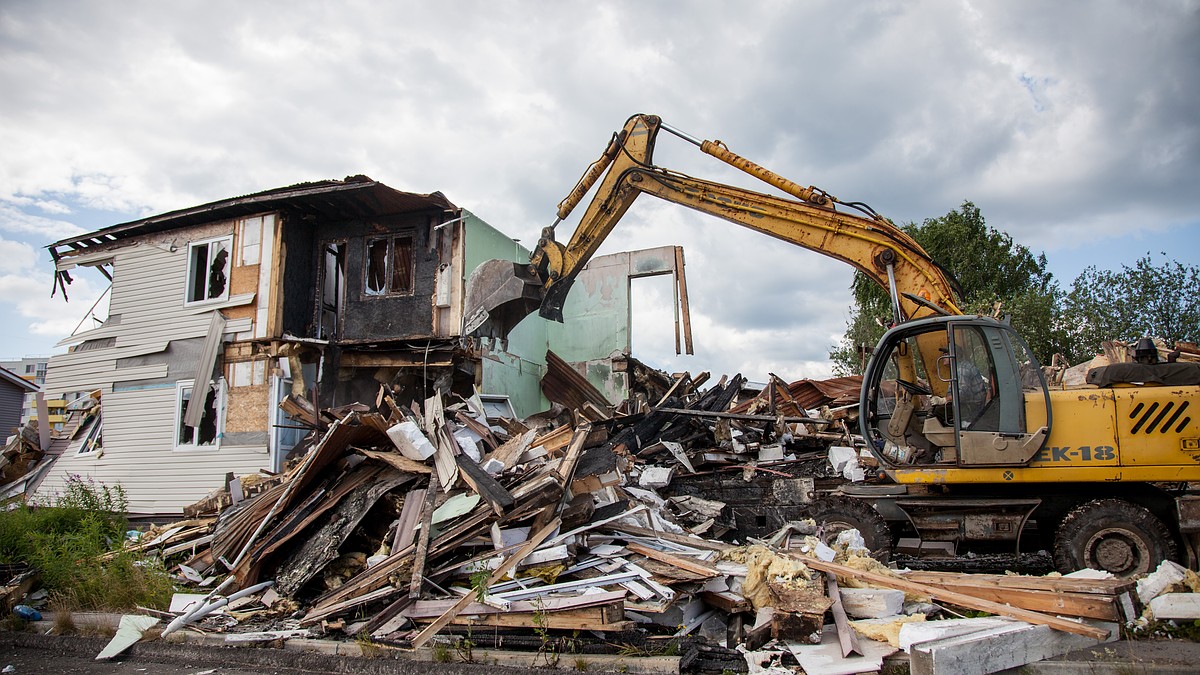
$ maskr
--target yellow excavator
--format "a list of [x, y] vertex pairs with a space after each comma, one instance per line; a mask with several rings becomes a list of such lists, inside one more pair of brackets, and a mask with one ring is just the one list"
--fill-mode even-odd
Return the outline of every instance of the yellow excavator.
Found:
[[[843, 201], [818, 188], [801, 186], [729, 151], [720, 141], [700, 140], [667, 125], [654, 115], [633, 115], [560, 204], [554, 224], [544, 229], [528, 265], [489, 260], [474, 271], [468, 285], [463, 334], [502, 337], [531, 312], [559, 322], [570, 285], [639, 195], [646, 194], [700, 211], [850, 264], [890, 292], [894, 326], [880, 340], [866, 369], [860, 401], [860, 433], [890, 483], [842, 485], [821, 512], [828, 528], [858, 528], [872, 549], [886, 549], [894, 543], [893, 531], [915, 532], [920, 542], [948, 542], [953, 546], [982, 542], [1022, 549], [1022, 536], [1053, 551], [1054, 563], [1062, 572], [1089, 567], [1128, 577], [1153, 570], [1163, 559], [1184, 559], [1195, 569], [1200, 538], [1200, 494], [1188, 488], [1200, 479], [1200, 363], [1120, 364], [1089, 372], [1089, 384], [1078, 388], [1049, 387], [1032, 351], [1007, 322], [959, 311], [956, 286], [914, 239], [864, 204]], [[789, 195], [782, 198], [688, 176], [652, 164], [658, 132], [666, 131]], [[554, 230], [598, 183], [597, 191], [567, 244], [557, 242]]]

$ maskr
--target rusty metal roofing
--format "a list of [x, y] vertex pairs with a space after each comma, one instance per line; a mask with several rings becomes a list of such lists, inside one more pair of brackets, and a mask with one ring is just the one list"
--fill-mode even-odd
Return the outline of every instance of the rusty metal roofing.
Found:
[[838, 406], [854, 404], [859, 401], [859, 394], [862, 384], [862, 376], [855, 376], [841, 377], [824, 380], [801, 380], [788, 385], [789, 391], [799, 404], [807, 409], [814, 409], [823, 405]]
[[311, 216], [327, 219], [349, 219], [437, 209], [444, 210], [457, 208], [440, 192], [421, 194], [398, 191], [362, 174], [343, 179], [301, 183], [222, 200], [156, 215], [130, 222], [119, 224], [50, 244], [48, 248], [55, 254], [62, 247], [78, 250], [128, 237], [274, 210], [285, 210], [300, 217]]

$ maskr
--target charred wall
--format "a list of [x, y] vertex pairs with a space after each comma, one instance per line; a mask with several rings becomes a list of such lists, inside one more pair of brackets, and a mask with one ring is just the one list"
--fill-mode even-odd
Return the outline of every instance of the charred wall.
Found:
[[[313, 222], [290, 217], [282, 231], [286, 255], [283, 277], [283, 329], [294, 335], [315, 337], [324, 271], [324, 245], [336, 242], [344, 246], [343, 302], [336, 341], [354, 343], [401, 338], [426, 337], [433, 334], [432, 298], [436, 285], [439, 262], [436, 250], [430, 243], [430, 231], [442, 215], [439, 210], [334, 222]], [[394, 275], [390, 266], [382, 276], [375, 269], [374, 290], [368, 275], [372, 268], [370, 247], [384, 240], [397, 247], [411, 246], [410, 257], [405, 259], [412, 266], [402, 275]], [[408, 282], [397, 288], [391, 285], [400, 276], [407, 276]], [[395, 256], [389, 249], [385, 256], [390, 263]]]

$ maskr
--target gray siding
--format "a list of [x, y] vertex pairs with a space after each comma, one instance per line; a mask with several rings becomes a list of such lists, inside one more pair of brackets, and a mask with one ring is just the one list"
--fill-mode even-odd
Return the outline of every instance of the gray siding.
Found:
[[[205, 338], [213, 310], [252, 303], [254, 294], [231, 298], [225, 303], [185, 307], [185, 296], [188, 242], [233, 232], [232, 220], [224, 225], [172, 232], [173, 242], [144, 242], [112, 250], [113, 278], [109, 324], [72, 338], [69, 342], [115, 337], [113, 346], [52, 357], [44, 390], [51, 393], [102, 390], [103, 451], [80, 455], [71, 449], [58, 459], [38, 488], [37, 496], [50, 497], [63, 491], [69, 475], [82, 475], [106, 485], [122, 485], [132, 514], [174, 514], [221, 486], [227, 472], [240, 475], [271, 467], [266, 445], [174, 450], [176, 389], [174, 380], [179, 372], [194, 373], [195, 363], [168, 363], [175, 350], [167, 351], [171, 342]], [[225, 335], [252, 330], [250, 318], [227, 322]]]
[[9, 382], [0, 380], [0, 443], [13, 433], [14, 429], [19, 426], [23, 408], [25, 390]]

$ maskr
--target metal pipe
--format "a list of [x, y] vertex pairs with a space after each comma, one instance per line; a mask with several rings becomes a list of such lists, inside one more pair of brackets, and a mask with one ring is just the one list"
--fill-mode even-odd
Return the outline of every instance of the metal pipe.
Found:
[[274, 585], [275, 581], [271, 580], [250, 587], [237, 592], [229, 596], [203, 604], [182, 615], [171, 622], [162, 633], [162, 637], [169, 634], [189, 623], [202, 619], [215, 610], [225, 606], [233, 601], [266, 589]]
[[669, 132], [678, 137], [699, 147], [703, 146], [703, 142], [702, 140], [669, 125], [662, 121], [659, 126], [664, 130]]

